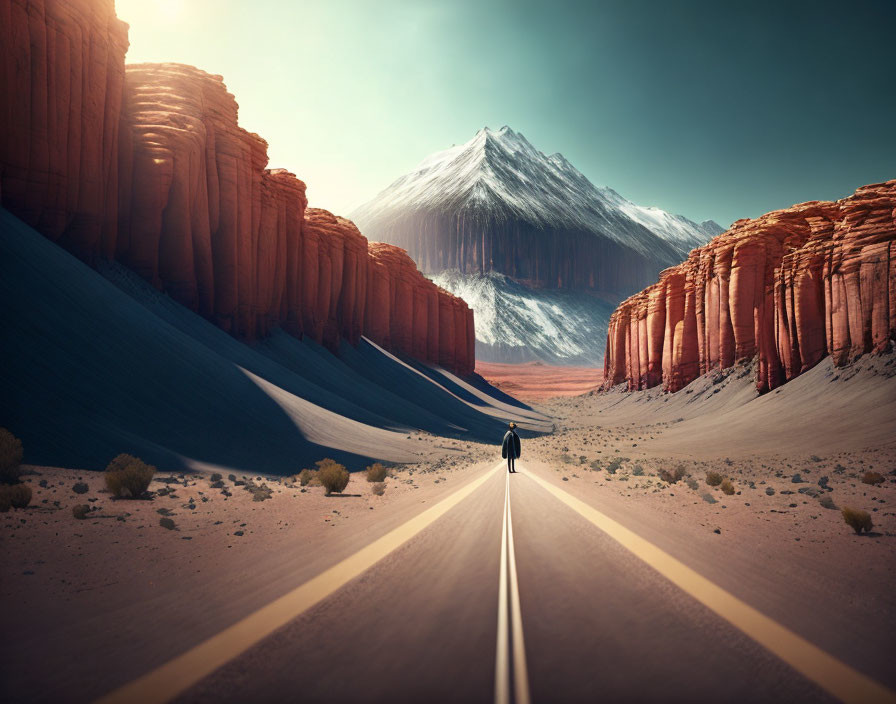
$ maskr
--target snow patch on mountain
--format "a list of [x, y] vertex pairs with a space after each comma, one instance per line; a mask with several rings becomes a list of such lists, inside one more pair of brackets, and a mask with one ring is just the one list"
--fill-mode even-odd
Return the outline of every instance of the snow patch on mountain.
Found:
[[436, 284], [465, 300], [474, 311], [477, 359], [496, 362], [522, 362], [538, 360], [553, 364], [576, 364], [599, 365], [603, 360], [608, 320], [616, 305], [585, 292], [532, 289], [496, 272], [484, 274], [464, 274], [454, 269], [431, 277]]

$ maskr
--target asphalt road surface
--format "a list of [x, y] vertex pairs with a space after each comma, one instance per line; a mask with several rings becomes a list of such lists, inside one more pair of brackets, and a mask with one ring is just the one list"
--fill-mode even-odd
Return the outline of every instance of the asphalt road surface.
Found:
[[110, 696], [105, 701], [256, 702], [593, 702], [755, 702], [894, 701], [894, 694], [836, 660], [713, 585], [666, 554], [519, 465], [514, 476], [496, 468], [369, 548], [359, 559], [348, 558], [310, 587], [261, 612]]

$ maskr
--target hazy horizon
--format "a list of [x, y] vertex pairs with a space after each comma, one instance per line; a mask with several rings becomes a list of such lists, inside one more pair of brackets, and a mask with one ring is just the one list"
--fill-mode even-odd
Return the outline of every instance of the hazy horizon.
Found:
[[862, 2], [845, 11], [823, 3], [726, 7], [697, 1], [674, 7], [656, 2], [419, 2], [344, 0], [288, 3], [260, 0], [249, 5], [231, 0], [117, 0], [118, 15], [131, 25], [127, 62], [164, 61], [187, 63], [223, 77], [240, 106], [240, 124], [268, 140], [270, 166], [287, 168], [307, 183], [310, 204], [345, 215], [432, 153], [467, 141], [481, 128], [508, 125], [546, 154], [560, 152], [596, 185], [607, 185], [639, 205], [653, 205], [698, 221], [713, 219], [723, 225], [801, 201], [844, 197], [863, 184], [896, 177], [892, 118], [896, 104], [896, 72], [888, 71], [888, 36], [896, 11], [884, 2]]

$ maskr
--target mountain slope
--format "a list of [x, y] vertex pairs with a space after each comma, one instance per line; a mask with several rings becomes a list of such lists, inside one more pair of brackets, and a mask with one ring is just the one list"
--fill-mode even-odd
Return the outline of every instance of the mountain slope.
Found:
[[453, 269], [432, 276], [436, 284], [465, 300], [475, 310], [476, 358], [480, 361], [514, 363], [540, 360], [552, 364], [576, 364], [598, 366], [604, 358], [606, 328], [615, 304], [603, 300], [586, 291], [534, 290], [497, 272], [464, 275]]

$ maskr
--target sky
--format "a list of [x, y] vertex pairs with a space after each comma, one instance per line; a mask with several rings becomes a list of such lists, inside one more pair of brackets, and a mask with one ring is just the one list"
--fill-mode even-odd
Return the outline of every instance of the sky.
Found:
[[221, 75], [239, 103], [240, 124], [268, 140], [270, 166], [290, 169], [307, 183], [310, 205], [346, 215], [433, 152], [468, 141], [479, 128], [509, 126], [546, 154], [560, 152], [596, 185], [608, 185], [639, 205], [654, 205], [698, 221], [711, 218], [723, 225], [807, 200], [839, 199], [862, 185], [896, 178], [896, 2], [709, 2], [622, 0], [563, 1], [483, 0], [115, 0], [119, 17], [130, 24], [128, 62], [175, 61]]

